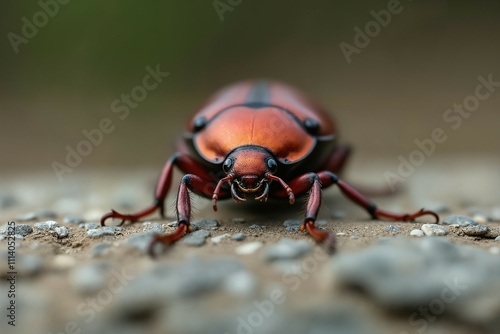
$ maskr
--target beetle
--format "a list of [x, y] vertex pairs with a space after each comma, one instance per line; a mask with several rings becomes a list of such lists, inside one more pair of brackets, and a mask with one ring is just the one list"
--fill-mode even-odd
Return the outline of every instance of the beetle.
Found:
[[184, 173], [177, 194], [176, 207], [178, 226], [175, 232], [154, 237], [148, 249], [152, 255], [154, 243], [172, 244], [191, 231], [191, 203], [189, 191], [213, 200], [213, 209], [217, 211], [217, 201], [231, 198], [237, 202], [245, 202], [248, 196], [260, 201], [265, 201], [269, 198], [286, 199], [293, 205], [296, 196], [305, 195], [307, 199], [305, 214], [301, 229], [306, 231], [330, 252], [335, 250], [335, 239], [333, 233], [314, 227], [321, 203], [323, 189], [333, 185], [338, 186], [343, 194], [366, 210], [373, 219], [384, 218], [400, 221], [410, 221], [425, 215], [432, 215], [439, 222], [438, 214], [423, 209], [411, 214], [400, 214], [382, 210], [355, 188], [338, 177], [350, 154], [349, 146], [338, 142], [338, 132], [335, 124], [324, 109], [293, 88], [281, 83], [262, 80], [256, 80], [237, 83], [221, 90], [212, 97], [188, 123], [186, 130], [177, 145], [177, 151], [167, 160], [158, 180], [153, 204], [145, 209], [134, 214], [122, 214], [112, 210], [101, 218], [101, 225], [105, 225], [107, 218], [122, 218], [121, 225], [126, 221], [135, 222], [157, 210], [164, 217], [164, 202], [171, 185], [174, 166]]

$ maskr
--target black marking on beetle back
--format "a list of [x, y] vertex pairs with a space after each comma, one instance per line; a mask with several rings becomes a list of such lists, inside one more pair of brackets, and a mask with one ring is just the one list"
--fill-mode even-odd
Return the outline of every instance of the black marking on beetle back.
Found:
[[248, 94], [248, 95], [244, 104], [251, 108], [259, 108], [270, 105], [270, 91], [268, 82], [264, 80], [257, 80], [254, 85]]
[[308, 118], [304, 120], [304, 126], [308, 132], [310, 134], [315, 135], [318, 133], [319, 129], [319, 125], [317, 121], [313, 119], [309, 118]]
[[206, 118], [202, 116], [200, 117], [198, 117], [194, 122], [194, 132], [198, 132], [201, 130], [206, 126], [207, 122]]

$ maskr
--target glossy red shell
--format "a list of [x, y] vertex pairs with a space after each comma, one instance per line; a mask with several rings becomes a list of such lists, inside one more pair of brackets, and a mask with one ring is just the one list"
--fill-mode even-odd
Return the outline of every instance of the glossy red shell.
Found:
[[[193, 147], [202, 158], [213, 163], [220, 163], [228, 153], [236, 148], [246, 145], [255, 145], [264, 147], [271, 151], [283, 163], [293, 163], [302, 159], [315, 149], [318, 138], [333, 140], [336, 132], [332, 121], [323, 110], [294, 89], [282, 84], [274, 82], [266, 83], [266, 90], [265, 104], [254, 103], [248, 99], [257, 82], [247, 81], [230, 86], [218, 92], [193, 118], [188, 125], [188, 138], [193, 141]], [[306, 120], [313, 121], [319, 126], [314, 133], [310, 133], [304, 124]], [[201, 130], [197, 131], [195, 123], [200, 119], [204, 119], [205, 125]]]

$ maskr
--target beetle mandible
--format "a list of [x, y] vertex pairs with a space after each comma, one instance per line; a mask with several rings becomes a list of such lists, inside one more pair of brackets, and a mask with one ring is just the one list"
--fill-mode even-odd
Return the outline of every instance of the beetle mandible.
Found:
[[325, 110], [294, 89], [281, 83], [259, 80], [238, 83], [223, 89], [214, 95], [190, 121], [183, 136], [178, 142], [178, 151], [167, 160], [157, 183], [154, 203], [142, 211], [132, 214], [122, 214], [113, 210], [102, 217], [101, 226], [109, 218], [117, 218], [134, 222], [158, 210], [164, 218], [164, 202], [171, 185], [174, 165], [184, 173], [178, 191], [176, 206], [178, 226], [175, 232], [155, 237], [148, 248], [152, 255], [154, 243], [172, 244], [190, 231], [191, 209], [189, 191], [213, 200], [213, 209], [217, 211], [217, 200], [232, 198], [237, 202], [244, 202], [249, 195], [260, 201], [265, 201], [269, 198], [286, 199], [293, 205], [296, 196], [305, 195], [307, 199], [305, 214], [301, 230], [305, 230], [318, 242], [323, 244], [329, 252], [333, 252], [335, 247], [334, 234], [314, 227], [321, 203], [322, 189], [336, 184], [343, 194], [366, 210], [373, 219], [386, 218], [401, 221], [410, 221], [425, 215], [432, 215], [439, 221], [438, 215], [432, 211], [421, 210], [411, 214], [399, 214], [379, 209], [375, 204], [353, 187], [338, 177], [350, 153], [349, 145], [339, 145], [335, 124]]

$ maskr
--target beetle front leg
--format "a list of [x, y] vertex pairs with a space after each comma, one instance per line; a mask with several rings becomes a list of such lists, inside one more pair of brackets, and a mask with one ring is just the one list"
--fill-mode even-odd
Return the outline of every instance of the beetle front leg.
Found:
[[164, 215], [164, 202], [170, 188], [173, 174], [173, 167], [176, 166], [185, 173], [193, 173], [210, 181], [211, 177], [196, 160], [184, 154], [176, 153], [169, 158], [165, 164], [158, 180], [155, 192], [155, 199], [152, 205], [141, 211], [133, 214], [122, 214], [114, 210], [104, 215], [101, 219], [101, 225], [104, 226], [107, 219], [112, 218], [122, 219], [121, 225], [126, 221], [135, 222], [159, 209], [162, 218]]
[[[210, 191], [213, 187], [213, 181], [204, 179], [198, 176], [191, 174], [186, 174], [182, 179], [179, 187], [176, 205], [178, 227], [176, 231], [170, 234], [155, 236], [149, 246], [149, 252], [151, 256], [155, 256], [153, 249], [155, 244], [160, 243], [168, 245], [173, 243], [183, 237], [187, 233], [191, 232], [191, 227], [190, 223], [191, 219], [191, 202], [189, 190], [205, 197], [210, 197], [213, 193]], [[225, 190], [221, 193], [225, 196], [228, 196]]]
[[[307, 230], [310, 235], [314, 239], [325, 248], [327, 252], [331, 254], [335, 251], [336, 242], [335, 237], [331, 232], [320, 230], [314, 225], [321, 205], [322, 197], [321, 191], [322, 185], [319, 175], [312, 173], [307, 173], [292, 180], [288, 184], [294, 194], [298, 195], [309, 192], [306, 207], [305, 217], [301, 227], [301, 231]], [[278, 197], [284, 197], [288, 195], [283, 189], [274, 194]]]

